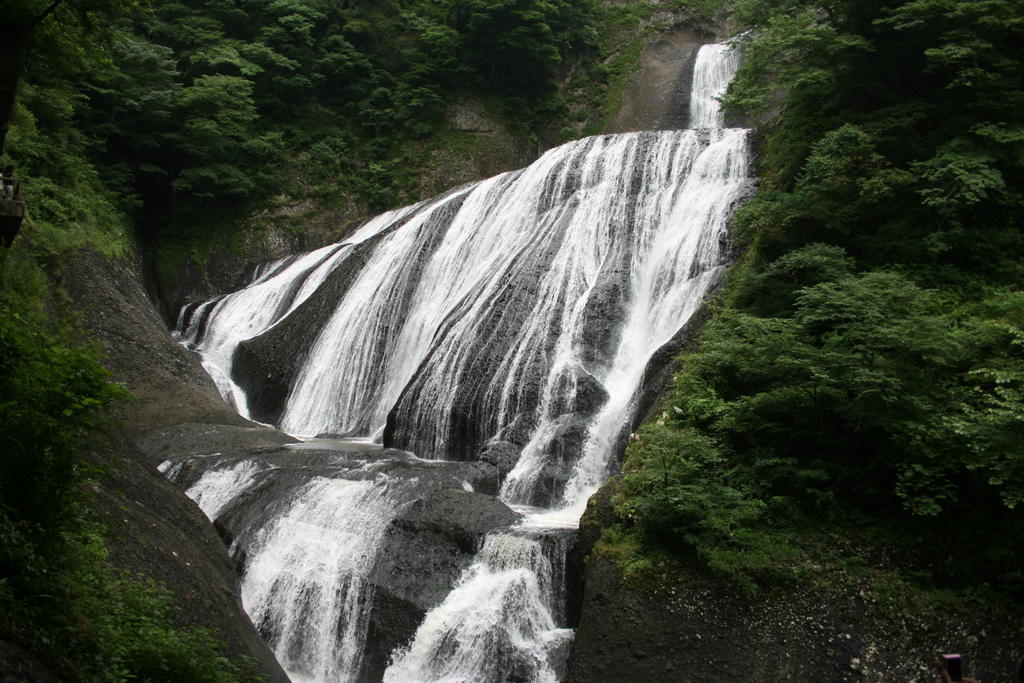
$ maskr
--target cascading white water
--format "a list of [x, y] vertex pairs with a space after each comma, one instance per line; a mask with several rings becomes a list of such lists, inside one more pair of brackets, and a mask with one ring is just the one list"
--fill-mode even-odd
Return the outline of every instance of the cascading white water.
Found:
[[[231, 501], [254, 484], [253, 476], [261, 469], [255, 461], [242, 460], [226, 467], [214, 467], [209, 469], [191, 486], [186, 490], [186, 494], [195, 501], [211, 521], [215, 521], [220, 513]], [[173, 479], [175, 474], [172, 472], [167, 475]]]
[[397, 211], [387, 212], [366, 223], [344, 243], [326, 246], [303, 255], [278, 260], [261, 268], [247, 287], [233, 293], [204, 302], [195, 308], [185, 307], [180, 313], [176, 333], [177, 339], [201, 355], [204, 367], [213, 379], [224, 399], [244, 417], [250, 417], [245, 392], [232, 380], [230, 370], [235, 350], [241, 342], [259, 335], [293, 311], [319, 287], [334, 268], [348, 256], [352, 247], [392, 226], [417, 207], [407, 207]]
[[291, 505], [271, 522], [245, 550], [248, 559], [242, 579], [242, 603], [255, 624], [274, 650], [275, 655], [294, 681], [340, 683], [355, 680], [360, 670], [374, 588], [370, 581], [384, 533], [401, 508], [391, 482], [383, 474], [374, 481], [314, 478], [293, 495]]
[[[629, 299], [626, 318], [621, 328], [617, 352], [609, 365], [591, 368], [610, 396], [590, 425], [582, 456], [561, 496], [561, 507], [580, 508], [605, 478], [615, 439], [632, 417], [632, 403], [650, 357], [667, 342], [700, 305], [722, 267], [721, 245], [730, 211], [749, 184], [746, 156], [746, 130], [713, 130], [706, 146], [698, 142], [699, 134], [690, 130], [686, 133], [692, 144], [680, 147], [668, 168], [683, 169], [663, 181], [676, 194], [672, 201], [660, 204], [661, 213], [644, 225], [631, 256]], [[558, 416], [552, 416], [535, 433], [503, 487], [502, 498], [512, 503], [525, 502], [545, 467], [544, 451]], [[553, 371], [544, 400], [551, 403], [557, 402], [557, 375]]]
[[564, 542], [546, 550], [540, 537], [531, 537], [520, 533], [505, 532], [489, 535], [476, 562], [464, 572], [443, 605], [428, 614], [409, 648], [396, 654], [396, 660], [385, 674], [384, 683], [424, 681], [499, 683], [510, 678], [555, 683], [557, 674], [550, 656], [571, 640], [572, 630], [559, 627], [552, 615], [558, 613], [564, 602]]
[[[641, 221], [632, 244], [628, 311], [620, 331], [617, 351], [609, 365], [589, 368], [608, 391], [608, 398], [589, 424], [584, 446], [555, 509], [531, 513], [522, 526], [542, 529], [577, 523], [589, 498], [607, 476], [616, 441], [634, 416], [636, 395], [649, 360], [697, 310], [723, 266], [721, 250], [729, 216], [750, 185], [745, 129], [709, 131], [706, 147], [694, 131], [688, 131], [690, 145], [678, 145], [672, 158], [658, 167], [673, 175], [663, 181], [673, 196], [645, 221]], [[492, 571], [488, 545], [501, 536], [490, 535], [477, 561], [467, 570], [446, 601], [429, 613], [408, 649], [397, 653], [384, 678], [391, 683], [439, 682], [452, 683], [499, 680], [509, 665], [491, 651], [504, 639], [514, 644], [517, 680], [556, 681], [551, 659], [558, 654], [562, 629], [552, 629], [551, 607], [536, 597], [540, 590], [532, 590], [551, 569], [541, 561], [522, 566], [512, 575]], [[545, 451], [558, 429], [559, 415], [545, 415], [503, 485], [501, 497], [508, 502], [521, 502], [530, 497], [546, 467]], [[721, 94], [738, 65], [729, 47], [705, 46], [698, 55], [697, 68], [715, 71], [715, 76], [696, 73], [694, 97], [708, 98]], [[562, 334], [539, 411], [559, 402], [559, 392], [564, 391], [558, 364], [579, 363], [573, 334]], [[718, 122], [717, 101], [699, 108], [698, 122]], [[510, 600], [509, 584], [521, 587]], [[518, 610], [505, 609], [518, 598]], [[563, 328], [576, 329], [571, 318]], [[721, 69], [721, 58], [732, 62]], [[729, 73], [722, 85], [721, 74]]]
[[739, 48], [740, 37], [725, 43], [706, 45], [700, 48], [695, 64], [690, 103], [690, 128], [720, 128], [725, 124], [718, 99], [724, 94], [739, 68], [742, 58], [742, 52]]
[[[394, 393], [399, 391], [414, 370], [420, 347], [410, 348], [402, 342], [399, 332], [397, 300], [412, 287], [412, 270], [402, 265], [413, 262], [432, 242], [437, 214], [443, 214], [448, 203], [460, 200], [463, 192], [458, 192], [429, 205], [381, 241], [319, 335], [292, 390], [281, 421], [281, 428], [291, 433], [309, 436], [324, 432], [372, 436], [381, 431]], [[340, 365], [336, 362], [341, 356], [351, 361]]]
[[[370, 221], [351, 242], [374, 241], [327, 323], [314, 335], [301, 369], [293, 379], [279, 424], [297, 435], [336, 434], [377, 438], [431, 459], [472, 459], [485, 444], [502, 443], [519, 454], [501, 489], [501, 499], [528, 514], [519, 528], [492, 533], [447, 598], [428, 613], [411, 644], [396, 654], [385, 678], [396, 683], [426, 681], [555, 680], [568, 638], [555, 575], [565, 567], [549, 552], [552, 533], [575, 527], [587, 500], [613, 469], [616, 451], [634, 415], [648, 361], [686, 324], [722, 272], [727, 218], [750, 187], [746, 130], [722, 129], [717, 100], [739, 64], [739, 51], [723, 44], [701, 47], [695, 66], [689, 130], [591, 137], [548, 151], [537, 163]], [[287, 671], [300, 680], [352, 681], [359, 671], [370, 594], [367, 582], [385, 528], [398, 512], [388, 487], [364, 481], [317, 480], [311, 482], [248, 548], [243, 590], [246, 608], [270, 638]], [[209, 302], [181, 320], [182, 338], [193, 343], [244, 415], [245, 395], [230, 379], [233, 350], [245, 339], [274, 331], [352, 251], [337, 245], [270, 267], [246, 290]], [[218, 511], [225, 503], [219, 487], [246, 475], [240, 469], [192, 492]]]

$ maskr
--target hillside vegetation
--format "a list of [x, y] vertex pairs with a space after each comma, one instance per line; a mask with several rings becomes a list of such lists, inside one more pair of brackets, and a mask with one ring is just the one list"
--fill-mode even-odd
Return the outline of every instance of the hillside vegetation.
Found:
[[[637, 58], [640, 21], [661, 9], [686, 9], [684, 2], [605, 4], [590, 0], [388, 0], [384, 2], [304, 0], [179, 0], [149, 4], [126, 0], [93, 0], [62, 5], [32, 33], [5, 161], [16, 163], [20, 175], [33, 179], [26, 187], [35, 225], [61, 228], [48, 233], [57, 241], [94, 220], [134, 234], [158, 256], [169, 247], [232, 240], [253, 215], [276, 216], [292, 231], [320, 211], [338, 209], [353, 218], [422, 198], [423, 173], [436, 149], [463, 158], [489, 142], [453, 129], [448, 120], [449, 108], [469, 98], [512, 135], [525, 159], [584, 130], [597, 133], [604, 111]], [[29, 17], [49, 3], [18, 0], [19, 14]], [[707, 16], [715, 3], [706, 4], [692, 16]]]
[[812, 580], [821, 566], [888, 566], [886, 578], [923, 591], [950, 591], [982, 600], [1024, 597], [1024, 296], [1024, 100], [1020, 46], [1024, 33], [1024, 4], [1018, 0], [944, 0], [819, 2], [747, 0], [737, 3], [734, 16], [753, 31], [743, 66], [724, 103], [735, 112], [778, 111], [759, 139], [762, 185], [735, 218], [734, 240], [743, 253], [694, 352], [687, 354], [660, 409], [633, 437], [617, 502], [619, 522], [605, 543], [637, 577], [668, 557], [684, 560], [754, 590]]

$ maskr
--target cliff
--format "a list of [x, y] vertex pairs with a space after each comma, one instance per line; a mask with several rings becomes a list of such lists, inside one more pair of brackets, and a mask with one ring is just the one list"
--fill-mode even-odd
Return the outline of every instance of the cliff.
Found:
[[271, 682], [289, 680], [242, 610], [238, 581], [224, 545], [200, 509], [156, 470], [153, 458], [169, 438], [181, 444], [180, 434], [167, 435], [158, 428], [185, 423], [203, 423], [206, 431], [227, 430], [234, 442], [278, 443], [291, 439], [241, 419], [226, 407], [195, 358], [171, 339], [144, 291], [138, 274], [131, 264], [83, 251], [63, 264], [61, 278], [86, 329], [103, 349], [108, 369], [138, 397], [120, 409], [124, 428], [103, 462], [106, 472], [94, 485], [95, 502], [107, 530], [111, 564], [134, 575], [157, 580], [173, 592], [173, 618], [176, 626], [208, 628], [225, 644], [227, 656], [252, 658]]

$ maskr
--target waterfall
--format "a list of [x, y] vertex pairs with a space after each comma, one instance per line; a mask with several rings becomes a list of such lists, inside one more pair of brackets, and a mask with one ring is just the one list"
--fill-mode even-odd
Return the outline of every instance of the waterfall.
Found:
[[717, 128], [724, 125], [723, 119], [718, 98], [724, 94], [740, 65], [742, 53], [739, 47], [740, 37], [725, 43], [706, 45], [699, 50], [695, 64], [690, 103], [690, 128]]
[[[383, 215], [363, 225], [348, 241], [268, 265], [243, 290], [183, 310], [178, 337], [199, 353], [227, 399], [248, 416], [247, 393], [264, 374], [240, 371], [237, 349], [255, 340], [290, 353], [277, 425], [300, 437], [323, 435], [369, 438], [432, 460], [488, 460], [498, 452], [505, 463], [499, 498], [526, 516], [515, 528], [490, 532], [445, 599], [431, 608], [410, 642], [393, 654], [386, 681], [557, 681], [572, 637], [564, 611], [566, 538], [577, 525], [587, 500], [615, 469], [653, 357], [674, 339], [703, 302], [726, 266], [727, 221], [750, 188], [746, 129], [723, 129], [717, 101], [738, 67], [740, 50], [726, 44], [701, 47], [694, 70], [690, 129], [588, 137], [550, 150], [529, 167], [457, 189], [441, 197]], [[357, 681], [374, 590], [370, 578], [385, 531], [401, 508], [392, 483], [381, 481], [313, 479], [241, 550], [245, 606], [295, 680]], [[251, 486], [252, 474], [241, 461], [229, 470], [209, 471], [188, 490], [213, 518], [232, 498], [227, 492]]]
[[259, 335], [293, 311], [318, 288], [333, 269], [351, 253], [351, 247], [391, 227], [417, 207], [413, 206], [383, 214], [366, 223], [346, 242], [321, 248], [303, 255], [287, 257], [265, 265], [257, 271], [251, 283], [239, 291], [192, 306], [185, 306], [179, 315], [175, 335], [179, 341], [200, 354], [203, 366], [214, 381], [223, 398], [244, 417], [251, 418], [244, 391], [231, 379], [230, 368], [235, 350], [242, 341]]
[[[242, 460], [232, 465], [208, 469], [195, 483], [186, 490], [186, 495], [193, 499], [211, 521], [215, 521], [223, 509], [235, 498], [254, 484], [253, 476], [260, 470], [256, 462], [248, 460]], [[168, 472], [168, 478], [174, 479], [177, 472]]]
[[[311, 436], [322, 432], [373, 436], [382, 431], [390, 406], [388, 398], [399, 390], [413, 370], [424, 343], [411, 345], [407, 338], [410, 333], [415, 334], [416, 321], [402, 325], [403, 299], [414, 285], [415, 268], [403, 266], [416, 263], [421, 253], [436, 241], [438, 230], [443, 230], [452, 206], [461, 201], [464, 193], [458, 192], [441, 201], [429, 204], [380, 242], [321, 332], [292, 390], [281, 423], [282, 429], [291, 433]], [[339, 365], [337, 361], [342, 356], [352, 361]], [[429, 316], [432, 311], [422, 311], [416, 313]]]
[[556, 683], [558, 676], [551, 654], [571, 642], [572, 630], [558, 626], [555, 618], [564, 604], [564, 574], [565, 542], [546, 543], [546, 537], [510, 532], [489, 535], [477, 561], [465, 571], [444, 603], [428, 614], [409, 648], [398, 653], [396, 660], [385, 674], [384, 683], [402, 683], [412, 681], [470, 681], [478, 683], [500, 683], [506, 679]]
[[315, 478], [295, 493], [291, 504], [244, 549], [248, 558], [242, 580], [242, 604], [293, 680], [338, 683], [355, 680], [360, 670], [374, 588], [370, 580], [382, 536], [399, 509], [395, 493], [386, 476], [374, 481]]

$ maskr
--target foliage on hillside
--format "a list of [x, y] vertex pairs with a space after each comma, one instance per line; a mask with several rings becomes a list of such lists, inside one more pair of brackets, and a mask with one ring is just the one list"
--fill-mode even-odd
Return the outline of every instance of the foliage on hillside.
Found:
[[[135, 12], [114, 23], [109, 33], [110, 59], [92, 65], [79, 95], [89, 103], [79, 110], [81, 127], [97, 146], [119, 194], [137, 196], [148, 231], [201, 232], [256, 206], [268, 206], [285, 188], [328, 204], [352, 197], [373, 208], [413, 198], [416, 188], [414, 169], [407, 164], [410, 144], [440, 131], [447, 105], [464, 93], [495, 99], [498, 108], [524, 128], [537, 128], [551, 112], [555, 71], [570, 52], [594, 40], [588, 23], [593, 3], [562, 0], [392, 0], [388, 2], [325, 3], [314, 0], [258, 0], [254, 2], [179, 0], [154, 4], [150, 12]], [[296, 165], [312, 187], [288, 187], [281, 168]]]
[[[643, 36], [659, 27], [647, 19], [659, 10], [683, 11], [690, 4], [679, 0], [607, 4], [589, 0], [404, 0], [328, 3], [317, 0], [179, 0], [149, 4], [123, 0], [91, 0], [62, 7], [33, 34], [7, 157], [26, 178], [34, 223], [59, 247], [81, 232], [82, 216], [98, 216], [116, 244], [128, 218], [146, 244], [158, 251], [178, 242], [177, 253], [187, 252], [203, 242], [223, 242], [253, 215], [273, 215], [276, 208], [300, 207], [304, 215], [331, 208], [357, 215], [421, 198], [424, 163], [456, 164], [472, 155], [486, 157], [490, 136], [461, 135], [449, 127], [447, 116], [451, 106], [468, 98], [509, 131], [502, 155], [527, 158], [539, 147], [599, 131], [637, 59]], [[712, 12], [713, 0], [688, 11], [695, 17]], [[17, 0], [36, 11], [37, 0]], [[82, 26], [103, 27], [103, 31], [82, 32]], [[58, 197], [57, 186], [75, 191]]]
[[747, 250], [695, 352], [685, 356], [659, 417], [642, 428], [630, 446], [618, 509], [623, 527], [647, 545], [690, 556], [749, 587], [793, 578], [793, 568], [831, 554], [812, 540], [841, 529], [851, 537], [899, 548], [900, 565], [925, 586], [983, 587], [1019, 598], [1024, 592], [1019, 558], [1024, 554], [1024, 236], [1024, 64], [1017, 47], [1024, 38], [1024, 4], [1019, 0], [968, 2], [948, 0], [821, 2], [747, 0], [736, 5], [737, 17], [757, 31], [725, 104], [745, 112], [774, 108], [780, 112], [764, 130], [762, 187], [735, 219], [735, 239]]

